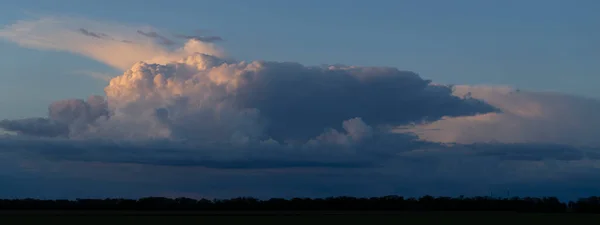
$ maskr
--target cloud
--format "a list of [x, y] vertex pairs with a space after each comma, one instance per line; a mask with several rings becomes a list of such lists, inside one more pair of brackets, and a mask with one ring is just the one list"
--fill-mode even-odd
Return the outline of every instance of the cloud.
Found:
[[192, 53], [199, 52], [219, 56], [224, 56], [221, 50], [214, 45], [196, 40], [190, 40], [182, 47], [174, 50], [169, 49], [154, 41], [138, 34], [135, 30], [150, 30], [157, 33], [157, 30], [147, 26], [127, 25], [109, 22], [104, 22], [82, 18], [53, 16], [30, 20], [22, 20], [0, 29], [0, 38], [16, 43], [24, 47], [37, 49], [63, 51], [82, 55], [104, 63], [112, 67], [122, 70], [126, 70], [139, 61], [162, 63], [180, 59]]
[[175, 37], [185, 39], [189, 39], [196, 40], [204, 42], [208, 42], [208, 43], [212, 42], [223, 41], [223, 38], [219, 36], [209, 36], [191, 35], [175, 35]]
[[156, 32], [145, 32], [138, 30], [137, 33], [147, 37], [154, 38], [158, 39], [159, 40], [161, 44], [169, 46], [176, 44], [175, 42], [161, 35]]
[[221, 36], [207, 35], [204, 34], [208, 32], [207, 30], [195, 30], [193, 35], [175, 34], [174, 37], [182, 39], [192, 40], [196, 40], [204, 42], [209, 42], [207, 43], [222, 41], [224, 40]]
[[[452, 95], [449, 87], [433, 86], [413, 73], [389, 68], [335, 67], [308, 67], [293, 63], [265, 62], [232, 62], [204, 54], [195, 54], [167, 65], [138, 63], [122, 75], [112, 79], [105, 89], [106, 98], [95, 96], [86, 101], [75, 99], [58, 101], [50, 105], [48, 118], [39, 118], [41, 125], [10, 121], [21, 126], [2, 126], [6, 130], [31, 135], [36, 134], [37, 127], [50, 123], [57, 133], [49, 134], [50, 128], [39, 137], [63, 137], [68, 143], [55, 148], [55, 143], [49, 152], [67, 160], [67, 155], [60, 155], [59, 151], [69, 151], [69, 144], [77, 143], [77, 151], [96, 149], [96, 145], [109, 149], [117, 149], [109, 159], [102, 160], [94, 153], [95, 160], [106, 162], [149, 163], [155, 165], [209, 166], [214, 168], [257, 167], [355, 167], [371, 165], [393, 153], [388, 151], [393, 148], [406, 151], [416, 147], [412, 143], [413, 136], [404, 134], [388, 134], [387, 126], [435, 119], [445, 115], [470, 115], [495, 111], [493, 107], [477, 100], [464, 100]], [[152, 140], [160, 140], [167, 145], [160, 148], [173, 152], [171, 161], [164, 155], [154, 156], [158, 143]], [[139, 142], [139, 146], [122, 147], [111, 145], [112, 141]], [[137, 160], [125, 160], [126, 149], [145, 149], [135, 153]], [[410, 106], [405, 108], [374, 103], [372, 99]], [[152, 160], [142, 157], [144, 151], [151, 152]], [[197, 149], [187, 155], [181, 149]], [[92, 157], [70, 159], [93, 161]], [[49, 144], [42, 142], [35, 150]], [[210, 159], [219, 156], [222, 160]]]
[[74, 71], [73, 74], [84, 75], [88, 76], [92, 78], [108, 82], [114, 77], [114, 74], [91, 71], [80, 70], [78, 71]]
[[[204, 54], [194, 54], [175, 62], [160, 64], [137, 63], [122, 75], [113, 78], [105, 89], [107, 101], [106, 108], [112, 114], [104, 119], [82, 119], [77, 126], [89, 128], [70, 133], [78, 136], [97, 137], [165, 138], [191, 140], [233, 141], [261, 141], [272, 139], [281, 143], [302, 143], [322, 133], [326, 129], [342, 129], [342, 122], [357, 117], [361, 118], [360, 123], [351, 120], [343, 127], [353, 133], [354, 138], [366, 129], [362, 123], [378, 126], [400, 125], [423, 121], [431, 121], [446, 116], [458, 116], [492, 112], [497, 109], [480, 101], [452, 96], [450, 87], [434, 86], [414, 73], [390, 68], [353, 67], [349, 66], [309, 67], [294, 63], [268, 62], [242, 62], [230, 61]], [[76, 118], [80, 118], [89, 107], [82, 101], [71, 100], [54, 103], [51, 107], [50, 118], [72, 125]], [[59, 109], [66, 119], [58, 119], [53, 113]]]
[[[505, 193], [509, 189], [513, 195], [557, 195], [561, 197], [578, 197], [568, 190], [598, 187], [598, 183], [589, 181], [598, 172], [597, 161], [589, 158], [539, 157], [532, 161], [526, 158], [498, 157], [493, 154], [472, 154], [478, 150], [463, 146], [441, 147], [423, 145], [419, 149], [403, 152], [396, 156], [389, 156], [365, 161], [364, 157], [373, 154], [354, 155], [346, 154], [345, 160], [329, 161], [345, 155], [335, 151], [331, 154], [323, 154], [323, 149], [307, 152], [302, 159], [299, 149], [288, 154], [277, 152], [284, 149], [274, 149], [267, 151], [261, 148], [244, 148], [248, 154], [233, 157], [237, 147], [221, 145], [221, 149], [182, 148], [180, 143], [129, 143], [55, 140], [35, 141], [23, 140], [4, 141], [0, 141], [0, 160], [3, 169], [1, 174], [9, 177], [1, 180], [9, 181], [10, 177], [18, 176], [22, 182], [28, 177], [39, 186], [49, 182], [43, 192], [36, 195], [68, 197], [139, 197], [170, 192], [188, 193], [198, 196], [221, 197], [247, 196], [266, 197], [283, 197], [344, 195], [367, 196], [397, 194], [410, 196], [427, 194], [440, 195], [488, 195], [492, 193]], [[522, 151], [543, 156], [542, 150], [553, 146], [541, 146], [537, 150], [525, 145]], [[15, 189], [4, 192], [0, 195], [14, 194], [21, 196], [32, 196]], [[66, 195], [66, 191], [82, 185], [89, 187]], [[103, 181], [94, 187], [84, 184]], [[580, 195], [595, 193], [589, 190]], [[482, 152], [487, 146], [481, 146]]]
[[84, 35], [101, 39], [106, 39], [104, 38], [111, 39], [112, 39], [111, 37], [103, 33], [99, 33], [88, 31], [87, 29], [81, 28], [78, 30]]
[[0, 121], [0, 127], [6, 132], [14, 133], [28, 136], [41, 137], [55, 137], [67, 135], [69, 131], [69, 127], [65, 124], [62, 124], [52, 120], [45, 118], [26, 118], [28, 119], [10, 120], [4, 120]]
[[[507, 87], [446, 85], [432, 83], [413, 72], [386, 67], [362, 67], [341, 65], [309, 66], [291, 62], [260, 61], [242, 61], [229, 58], [214, 44], [221, 37], [176, 36], [188, 40], [178, 48], [176, 41], [168, 49], [156, 28], [59, 17], [48, 17], [35, 20], [19, 21], [0, 30], [0, 37], [29, 48], [65, 51], [89, 57], [124, 71], [120, 76], [110, 76], [104, 96], [56, 101], [49, 106], [47, 117], [0, 121], [0, 181], [47, 187], [44, 196], [59, 196], [69, 189], [70, 197], [118, 195], [125, 196], [178, 193], [216, 197], [229, 197], [242, 195], [265, 196], [383, 195], [462, 194], [481, 194], [521, 187], [518, 192], [574, 190], [578, 187], [597, 189], [600, 183], [590, 181], [599, 171], [600, 145], [594, 136], [599, 125], [597, 100], [559, 94], [516, 90]], [[32, 193], [10, 188], [0, 192], [24, 196]]]
[[505, 87], [473, 86], [456, 86], [453, 93], [457, 96], [463, 96], [467, 99], [473, 98], [482, 100], [500, 109], [502, 111], [470, 116], [464, 116], [454, 117], [448, 116], [434, 122], [421, 124], [411, 128], [410, 131], [417, 132], [422, 139], [435, 142], [458, 143], [494, 142], [507, 143], [535, 143], [560, 144], [578, 146], [600, 146], [600, 142], [595, 136], [600, 126], [600, 117], [594, 113], [600, 109], [600, 100], [585, 98], [556, 93], [523, 91]]
[[108, 116], [107, 104], [103, 96], [92, 96], [86, 101], [79, 99], [70, 99], [57, 101], [51, 104], [48, 109], [48, 118], [32, 118], [16, 120], [4, 120], [0, 121], [0, 128], [7, 131], [29, 136], [50, 137], [67, 137], [73, 133], [82, 132], [88, 129], [87, 127], [95, 122], [99, 118]]
[[[188, 167], [195, 167], [225, 169], [258, 169], [281, 168], [364, 168], [372, 166], [370, 159], [360, 158], [353, 154], [342, 151], [335, 152], [335, 149], [309, 148], [277, 146], [265, 144], [261, 145], [234, 146], [225, 144], [217, 145], [189, 145], [175, 142], [157, 141], [135, 142], [115, 142], [99, 140], [91, 140], [81, 141], [51, 139], [41, 140], [13, 139], [4, 139], [2, 145], [6, 149], [22, 148], [27, 147], [29, 158], [41, 158], [58, 162], [71, 161], [78, 162], [121, 163], [157, 166]], [[329, 155], [337, 157], [324, 157]]]
[[1, 128], [0, 129], [0, 136], [3, 136], [4, 137], [8, 135], [16, 135], [17, 133], [10, 131], [5, 130]]

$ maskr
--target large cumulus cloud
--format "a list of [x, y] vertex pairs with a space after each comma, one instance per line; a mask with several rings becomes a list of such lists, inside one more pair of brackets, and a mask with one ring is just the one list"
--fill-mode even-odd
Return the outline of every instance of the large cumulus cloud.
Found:
[[[390, 68], [358, 67], [346, 66], [308, 67], [296, 63], [276, 62], [241, 62], [229, 61], [213, 56], [199, 53], [167, 64], [136, 63], [120, 76], [113, 78], [105, 89], [106, 97], [94, 96], [85, 101], [74, 99], [57, 101], [50, 106], [48, 118], [7, 121], [0, 125], [3, 129], [31, 136], [64, 138], [70, 146], [53, 147], [50, 151], [55, 154], [73, 149], [81, 151], [111, 151], [108, 161], [144, 161], [145, 152], [131, 153], [133, 159], [113, 157], [137, 148], [154, 154], [151, 161], [158, 164], [201, 165], [215, 167], [252, 167], [341, 166], [367, 166], [392, 154], [389, 150], [404, 151], [414, 148], [412, 135], [388, 133], [388, 127], [423, 121], [432, 121], [444, 116], [465, 116], [497, 111], [494, 107], [474, 99], [462, 99], [453, 95], [450, 87], [431, 84], [414, 73]], [[106, 141], [119, 141], [123, 143], [144, 143], [122, 146], [113, 144], [105, 145]], [[166, 155], [157, 153], [157, 147], [171, 152]], [[213, 165], [218, 162], [231, 165]], [[30, 148], [41, 148], [44, 144]], [[66, 159], [69, 154], [61, 154]], [[192, 155], [184, 156], [191, 151]]]
[[[233, 141], [262, 141], [271, 140], [281, 143], [303, 143], [320, 135], [327, 129], [342, 129], [342, 124], [355, 136], [361, 134], [357, 123], [378, 127], [425, 121], [433, 121], [444, 116], [466, 116], [496, 111], [494, 107], [474, 99], [462, 99], [453, 95], [450, 87], [431, 84], [414, 73], [388, 68], [354, 67], [348, 66], [308, 67], [295, 63], [267, 62], [228, 62], [217, 57], [204, 54], [195, 54], [175, 62], [160, 64], [137, 63], [122, 75], [112, 79], [106, 89], [106, 103], [99, 97], [94, 97], [87, 101], [79, 100], [65, 100], [54, 103], [50, 106], [49, 121], [68, 125], [71, 131], [69, 137], [126, 139], [130, 137], [179, 139], [196, 141], [205, 140], [226, 142]], [[30, 133], [22, 127], [3, 126], [4, 129]], [[353, 117], [358, 119], [343, 123]]]
[[410, 122], [435, 119], [444, 116], [472, 115], [494, 111], [493, 107], [476, 100], [464, 100], [452, 95], [449, 87], [430, 86], [428, 81], [413, 73], [390, 68], [339, 67], [308, 67], [295, 63], [265, 62], [226, 62], [213, 56], [197, 54], [174, 63], [164, 65], [140, 63], [135, 65], [121, 76], [113, 79], [105, 89], [110, 107], [124, 116], [142, 110], [164, 109], [161, 120], [169, 124], [171, 134], [182, 136], [200, 135], [210, 129], [210, 133], [228, 138], [237, 132], [250, 138], [272, 138], [277, 141], [305, 141], [328, 128], [339, 128], [342, 121], [357, 117], [372, 125], [404, 124]]
[[[199, 38], [190, 38], [178, 48], [173, 40], [166, 46], [156, 43], [166, 37], [155, 28], [117, 25], [85, 20], [75, 22], [59, 17], [28, 21], [21, 21], [0, 30], [1, 37], [27, 47], [68, 51], [89, 57], [124, 71], [122, 75], [109, 79], [104, 95], [81, 99], [60, 100], [49, 105], [47, 117], [0, 121], [0, 179], [30, 185], [44, 180], [65, 181], [56, 188], [86, 195], [107, 197], [103, 194], [133, 195], [141, 186], [130, 189], [132, 184], [145, 185], [144, 194], [187, 195], [194, 193], [206, 197], [229, 197], [237, 195], [273, 196], [374, 195], [399, 194], [481, 194], [522, 186], [521, 193], [560, 184], [548, 192], [578, 187], [600, 187], [600, 183], [591, 181], [598, 168], [600, 143], [594, 138], [600, 119], [594, 114], [600, 106], [596, 100], [558, 94], [515, 90], [503, 87], [446, 85], [434, 84], [415, 73], [387, 67], [327, 66], [308, 66], [293, 62], [243, 61], [229, 58], [216, 46]], [[115, 184], [112, 190], [94, 188], [95, 179]], [[86, 190], [76, 189], [71, 183], [87, 184]], [[24, 193], [11, 189], [4, 193]], [[61, 196], [50, 192], [46, 196]]]

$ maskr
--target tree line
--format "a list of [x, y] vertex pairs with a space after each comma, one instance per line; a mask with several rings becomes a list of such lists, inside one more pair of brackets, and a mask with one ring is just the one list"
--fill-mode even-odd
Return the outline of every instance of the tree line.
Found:
[[229, 199], [202, 199], [151, 197], [136, 199], [87, 199], [65, 200], [15, 199], [0, 199], [0, 210], [130, 210], [191, 211], [500, 211], [527, 212], [564, 213], [570, 212], [579, 213], [600, 213], [600, 197], [592, 197], [582, 198], [576, 201], [562, 202], [556, 197], [523, 197], [503, 198], [481, 197], [439, 197], [425, 196], [418, 198], [407, 198], [400, 196], [386, 196], [382, 197], [363, 198], [349, 197], [311, 198], [295, 198], [289, 199], [275, 198], [264, 200], [248, 197], [241, 197]]

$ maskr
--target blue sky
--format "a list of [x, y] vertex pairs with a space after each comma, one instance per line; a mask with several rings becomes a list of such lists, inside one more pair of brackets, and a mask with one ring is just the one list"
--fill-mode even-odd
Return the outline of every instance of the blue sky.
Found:
[[[341, 63], [355, 65], [391, 66], [413, 71], [438, 83], [467, 84], [489, 84], [508, 85], [526, 89], [555, 91], [593, 97], [600, 97], [596, 84], [600, 82], [600, 43], [600, 14], [600, 2], [591, 0], [566, 1], [562, 0], [492, 1], [464, 0], [449, 1], [435, 0], [404, 1], [396, 0], [382, 0], [354, 2], [339, 0], [274, 1], [260, 0], [251, 1], [239, 0], [204, 1], [200, 0], [163, 1], [147, 0], [95, 1], [61, 0], [57, 1], [24, 0], [3, 2], [0, 11], [0, 25], [10, 25], [18, 20], [30, 18], [34, 15], [66, 15], [108, 21], [150, 25], [178, 32], [204, 29], [227, 40], [221, 43], [229, 54], [239, 59], [257, 59], [298, 62], [309, 65]], [[85, 97], [91, 93], [102, 93], [105, 82], [72, 73], [83, 69], [121, 74], [121, 72], [89, 59], [62, 52], [46, 52], [22, 48], [12, 43], [0, 41], [0, 75], [5, 82], [0, 82], [0, 102], [3, 106], [0, 118], [12, 118], [39, 115], [51, 101], [68, 97]]]

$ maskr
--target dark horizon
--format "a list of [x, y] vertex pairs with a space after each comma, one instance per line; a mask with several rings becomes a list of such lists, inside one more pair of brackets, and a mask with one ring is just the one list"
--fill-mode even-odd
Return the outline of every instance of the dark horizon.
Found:
[[592, 196], [574, 201], [562, 202], [554, 197], [547, 197], [539, 198], [527, 197], [495, 198], [487, 196], [471, 197], [443, 197], [423, 196], [419, 198], [408, 198], [393, 195], [379, 197], [359, 198], [344, 196], [321, 198], [292, 198], [288, 199], [274, 198], [267, 200], [261, 200], [250, 197], [242, 197], [227, 199], [202, 199], [151, 197], [136, 199], [122, 199], [118, 198], [98, 199], [54, 200], [42, 200], [29, 198], [25, 199], [0, 199], [0, 211], [21, 210], [31, 211], [29, 210], [87, 211], [121, 211], [125, 210], [142, 211], [183, 211], [216, 212], [238, 211], [291, 212], [346, 211], [350, 212], [357, 211], [386, 211], [391, 212], [440, 211], [456, 211], [473, 212], [478, 211], [540, 213], [600, 213], [600, 197]]

